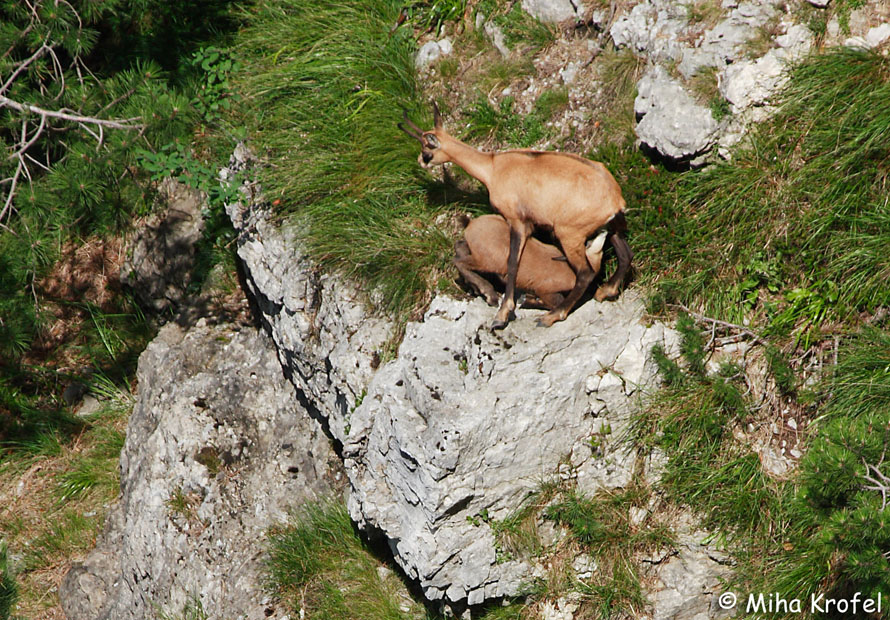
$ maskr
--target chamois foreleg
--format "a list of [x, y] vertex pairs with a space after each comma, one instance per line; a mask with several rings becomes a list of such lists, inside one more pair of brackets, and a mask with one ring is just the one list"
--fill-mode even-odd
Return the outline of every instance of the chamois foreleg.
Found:
[[492, 330], [503, 329], [514, 316], [516, 283], [519, 261], [528, 239], [531, 233], [532, 227], [530, 223], [519, 220], [510, 222], [510, 247], [508, 259], [505, 293], [501, 306], [491, 326]]
[[586, 239], [579, 237], [575, 231], [561, 234], [559, 230], [554, 231], [562, 246], [568, 260], [576, 275], [576, 281], [574, 287], [559, 306], [538, 319], [538, 324], [549, 327], [555, 322], [564, 320], [570, 311], [577, 303], [595, 278], [596, 273], [589, 263], [585, 246]]
[[454, 264], [465, 281], [481, 295], [485, 298], [486, 302], [491, 306], [498, 306], [498, 295], [491, 283], [476, 271], [477, 266], [472, 257], [472, 253], [468, 243], [463, 239], [456, 241], [454, 248], [455, 252]]
[[627, 276], [633, 257], [633, 253], [623, 236], [626, 230], [626, 220], [623, 212], [619, 212], [609, 225], [609, 240], [616, 253], [618, 264], [616, 270], [607, 282], [599, 287], [594, 296], [597, 301], [602, 301], [616, 297]]

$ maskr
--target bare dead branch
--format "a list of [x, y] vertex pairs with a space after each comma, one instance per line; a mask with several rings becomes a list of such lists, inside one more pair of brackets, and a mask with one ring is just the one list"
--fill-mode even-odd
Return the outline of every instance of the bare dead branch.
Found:
[[15, 195], [16, 188], [19, 180], [25, 167], [21, 159], [19, 159], [19, 162], [11, 180], [11, 185], [5, 202], [3, 207], [0, 211], [0, 226], [7, 228], [3, 222], [12, 211], [12, 202]]
[[864, 485], [862, 489], [877, 491], [881, 493], [882, 497], [882, 505], [881, 510], [884, 510], [888, 504], [888, 497], [890, 497], [890, 477], [881, 472], [879, 468], [883, 464], [886, 453], [886, 447], [877, 465], [869, 464], [863, 458], [862, 462], [867, 471], [861, 477], [872, 485], [870, 486]]
[[52, 61], [57, 80], [59, 81], [59, 90], [57, 94], [52, 100], [56, 101], [63, 96], [66, 88], [64, 72], [63, 68], [55, 52], [56, 51], [49, 47], [48, 53]]
[[140, 116], [126, 119], [114, 120], [102, 119], [80, 115], [64, 109], [59, 111], [47, 110], [34, 105], [17, 102], [12, 100], [0, 94], [0, 108], [4, 107], [8, 107], [21, 112], [27, 112], [40, 115], [45, 117], [56, 118], [84, 125], [101, 125], [110, 128], [128, 130], [143, 128], [141, 124], [135, 124], [135, 121], [141, 120]]
[[25, 132], [23, 132], [21, 145], [11, 157], [17, 156], [21, 158], [25, 153], [36, 141], [42, 134], [46, 125], [46, 117], [41, 115], [40, 123], [33, 136], [29, 140], [25, 141]]

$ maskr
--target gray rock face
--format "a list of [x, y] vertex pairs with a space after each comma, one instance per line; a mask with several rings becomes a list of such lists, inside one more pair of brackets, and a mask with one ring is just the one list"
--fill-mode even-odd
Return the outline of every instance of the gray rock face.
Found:
[[101, 541], [84, 562], [71, 568], [59, 592], [68, 620], [154, 620], [159, 610], [176, 617], [196, 598], [209, 618], [245, 620], [286, 617], [264, 593], [263, 546], [259, 543], [270, 526], [284, 521], [289, 511], [306, 500], [334, 492], [339, 464], [318, 424], [295, 404], [293, 388], [284, 378], [269, 339], [252, 329], [210, 328], [200, 323], [186, 333], [174, 324], [164, 327], [140, 358], [138, 374], [139, 392], [121, 458], [121, 500], [109, 517]]
[[204, 204], [204, 198], [200, 193], [171, 179], [166, 179], [159, 188], [159, 199], [168, 205], [165, 210], [149, 219], [128, 245], [127, 258], [121, 269], [121, 281], [131, 287], [141, 303], [158, 311], [181, 305], [185, 298], [195, 260], [195, 245], [201, 238], [204, 226], [201, 210]]
[[712, 28], [699, 35], [695, 30], [696, 26], [689, 22], [687, 5], [665, 0], [648, 0], [635, 6], [616, 20], [609, 31], [617, 47], [629, 47], [639, 54], [644, 54], [652, 61], [662, 63], [673, 61], [684, 78], [689, 79], [702, 67], [722, 67], [741, 58], [745, 51], [745, 43], [776, 14], [775, 8], [766, 3], [747, 2], [732, 6], [727, 16]]
[[[248, 195], [243, 204], [228, 208], [239, 234], [240, 251], [248, 269], [248, 279], [279, 349], [279, 358], [313, 410], [343, 442], [342, 454], [350, 488], [349, 511], [360, 526], [384, 536], [406, 575], [418, 582], [429, 599], [474, 604], [519, 592], [535, 571], [523, 561], [498, 558], [493, 530], [480, 515], [503, 520], [545, 478], [573, 479], [582, 493], [627, 486], [639, 461], [649, 482], [658, 478], [664, 458], [656, 454], [637, 455], [620, 441], [644, 388], [656, 375], [647, 353], [657, 341], [676, 352], [678, 335], [658, 323], [644, 324], [642, 303], [631, 290], [614, 303], [589, 302], [548, 330], [533, 324], [540, 311], [522, 310], [506, 331], [493, 333], [487, 328], [494, 311], [480, 300], [435, 299], [422, 322], [409, 324], [397, 357], [374, 372], [371, 357], [389, 328], [356, 303], [354, 288], [334, 277], [312, 280], [313, 266], [270, 222], [257, 197]], [[706, 618], [695, 614], [710, 607], [717, 578], [725, 572], [708, 549], [691, 541], [674, 554], [653, 562], [650, 599], [659, 617]], [[366, 392], [354, 412], [337, 404]], [[247, 166], [248, 154], [239, 149], [233, 166]], [[334, 346], [340, 340], [351, 343], [348, 353]], [[553, 613], [571, 613], [569, 600]], [[684, 580], [681, 568], [693, 575]]]
[[618, 17], [610, 28], [610, 34], [617, 47], [628, 47], [638, 54], [644, 54], [656, 62], [679, 61], [682, 57], [685, 47], [680, 39], [688, 26], [688, 20], [686, 16], [686, 9], [682, 4], [665, 0], [647, 0], [636, 5], [629, 12]]
[[[299, 400], [318, 419], [328, 426], [330, 434], [339, 442], [345, 441], [350, 423], [349, 418], [378, 365], [385, 346], [393, 331], [392, 322], [373, 315], [367, 308], [364, 295], [353, 285], [333, 274], [321, 273], [303, 252], [292, 231], [279, 228], [270, 221], [270, 213], [261, 204], [257, 188], [247, 186], [248, 195], [243, 202], [227, 205], [227, 211], [238, 233], [238, 254], [243, 262], [248, 289], [273, 340], [286, 375], [296, 387]], [[251, 164], [248, 149], [238, 146], [228, 169], [221, 172], [224, 180]]]
[[533, 16], [540, 21], [548, 23], [556, 23], [572, 19], [578, 19], [584, 10], [582, 3], [578, 0], [522, 0], [521, 5], [522, 9]]
[[683, 77], [687, 79], [692, 77], [701, 69], [707, 67], [722, 68], [743, 58], [747, 50], [747, 42], [758, 34], [758, 29], [764, 27], [776, 14], [776, 9], [768, 3], [744, 2], [731, 9], [728, 16], [711, 29], [707, 31], [691, 46], [684, 49], [678, 69]]
[[449, 38], [445, 38], [439, 41], [430, 41], [424, 44], [418, 51], [415, 61], [416, 68], [421, 71], [425, 70], [442, 56], [450, 54], [453, 50], [453, 46]]
[[[656, 374], [647, 353], [657, 341], [672, 346], [676, 336], [659, 324], [643, 325], [641, 301], [627, 292], [618, 302], [603, 304], [588, 301], [565, 321], [543, 330], [534, 324], [535, 311], [527, 311], [504, 332], [493, 334], [486, 328], [494, 311], [479, 300], [460, 302], [445, 298], [434, 300], [422, 323], [409, 324], [397, 358], [380, 369], [371, 382], [367, 395], [352, 416], [352, 428], [343, 449], [350, 485], [349, 512], [360, 525], [385, 532], [396, 559], [410, 577], [418, 580], [428, 598], [479, 603], [490, 598], [517, 594], [530, 568], [520, 561], [498, 562], [491, 528], [471, 519], [484, 512], [495, 519], [505, 518], [542, 479], [556, 475], [560, 462], [571, 456], [570, 475], [578, 477], [579, 486], [587, 492], [626, 484], [633, 469], [624, 452], [610, 445], [610, 439], [622, 433], [636, 392]], [[595, 433], [603, 433], [606, 447], [595, 455], [587, 442]]]
[[642, 142], [665, 156], [678, 160], [690, 160], [710, 149], [717, 140], [719, 127], [710, 110], [696, 102], [675, 79], [671, 78], [661, 65], [653, 65], [638, 83], [638, 93], [634, 105], [635, 112], [640, 119], [636, 127], [636, 134]]
[[[778, 36], [775, 42], [783, 49], [777, 50], [762, 63], [769, 66], [751, 68], [752, 62], [744, 59], [750, 41], [779, 15], [778, 9], [770, 2], [739, 2], [728, 0], [723, 2], [724, 15], [713, 27], [703, 30], [704, 26], [690, 22], [688, 5], [664, 0], [645, 0], [618, 17], [609, 29], [616, 46], [631, 48], [636, 54], [646, 56], [652, 65], [638, 85], [639, 96], [634, 109], [642, 118], [636, 132], [640, 140], [667, 158], [703, 163], [705, 154], [719, 141], [721, 154], [728, 156], [728, 148], [740, 140], [750, 122], [762, 119], [762, 114], [729, 120], [718, 126], [708, 110], [691, 99], [678, 81], [668, 77], [664, 65], [671, 64], [685, 81], [704, 69], [713, 67], [718, 73], [721, 94], [726, 95], [725, 79], [738, 77], [739, 66], [749, 67], [732, 96], [745, 98], [743, 81], [757, 90], [754, 95], [762, 100], [770, 96], [781, 84], [780, 79], [772, 79], [774, 60], [798, 58], [808, 47], [812, 38], [803, 26], [790, 26], [786, 35]], [[734, 114], [741, 109], [730, 99]], [[755, 81], [749, 74], [760, 76]]]
[[786, 70], [787, 65], [780, 50], [773, 50], [755, 61], [744, 61], [727, 67], [720, 85], [720, 92], [732, 106], [733, 112], [737, 114], [752, 107], [765, 105], [773, 94], [787, 81]]

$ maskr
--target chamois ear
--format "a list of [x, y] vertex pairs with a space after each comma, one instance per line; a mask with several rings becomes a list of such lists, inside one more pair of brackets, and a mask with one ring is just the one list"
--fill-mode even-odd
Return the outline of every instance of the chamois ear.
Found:
[[439, 149], [440, 145], [439, 141], [435, 134], [430, 133], [426, 133], [423, 137], [424, 146], [430, 149]]
[[436, 129], [442, 129], [442, 122], [440, 112], [437, 104], [435, 100], [433, 100], [432, 103], [434, 114], [434, 124]]

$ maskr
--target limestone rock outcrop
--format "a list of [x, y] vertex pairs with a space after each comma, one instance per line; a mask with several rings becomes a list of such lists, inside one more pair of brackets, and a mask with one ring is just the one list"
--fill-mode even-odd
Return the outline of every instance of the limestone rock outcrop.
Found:
[[284, 618], [287, 614], [265, 591], [264, 547], [262, 541], [268, 528], [285, 521], [289, 513], [307, 500], [321, 498], [342, 487], [339, 463], [320, 427], [297, 405], [291, 385], [285, 379], [268, 337], [252, 328], [209, 327], [201, 323], [186, 332], [174, 324], [166, 325], [141, 356], [137, 376], [139, 390], [121, 458], [121, 499], [109, 516], [103, 536], [85, 561], [72, 567], [59, 592], [68, 620], [150, 620], [161, 612], [176, 617], [197, 600], [207, 617], [249, 620]]
[[[351, 417], [351, 431], [343, 448], [350, 483], [349, 512], [360, 525], [387, 533], [395, 557], [410, 577], [418, 580], [428, 598], [475, 603], [518, 593], [530, 569], [520, 561], [498, 559], [493, 530], [477, 518], [481, 513], [495, 520], [508, 517], [543, 480], [556, 476], [561, 462], [567, 462], [581, 489], [587, 492], [627, 485], [634, 471], [634, 459], [615, 439], [623, 435], [638, 392], [652, 381], [656, 371], [647, 354], [656, 342], [671, 348], [676, 340], [674, 333], [659, 323], [645, 324], [641, 300], [631, 291], [614, 303], [589, 302], [549, 329], [538, 327], [533, 320], [541, 311], [524, 311], [505, 331], [493, 333], [487, 327], [494, 310], [477, 299], [468, 302], [436, 298], [421, 323], [409, 324], [397, 358], [380, 369], [370, 383], [367, 395]], [[588, 442], [597, 432], [605, 435], [604, 444], [596, 454]]]

